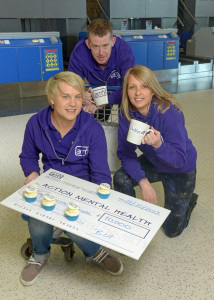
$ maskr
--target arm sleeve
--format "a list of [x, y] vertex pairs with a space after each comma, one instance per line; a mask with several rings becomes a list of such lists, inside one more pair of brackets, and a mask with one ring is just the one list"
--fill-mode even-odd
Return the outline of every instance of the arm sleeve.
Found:
[[162, 134], [164, 142], [162, 144], [158, 149], [153, 149], [158, 160], [168, 166], [176, 169], [180, 169], [185, 165], [186, 161], [187, 153], [186, 154], [187, 149], [186, 148], [188, 137], [184, 122], [184, 117], [182, 112], [174, 109], [170, 114], [167, 110], [163, 126]]
[[98, 184], [102, 183], [106, 183], [110, 184], [110, 187], [112, 185], [112, 181], [109, 167], [107, 159], [107, 145], [104, 131], [101, 125], [97, 123], [96, 126], [97, 126], [96, 130], [92, 130], [92, 137], [90, 145], [89, 154], [89, 160], [90, 170], [91, 182]]
[[[127, 70], [135, 65], [135, 60], [133, 52], [131, 48], [128, 44], [125, 44], [125, 48], [123, 45], [123, 50], [118, 53], [118, 62], [121, 76], [123, 82]], [[122, 99], [122, 85], [119, 90], [112, 92], [109, 96], [109, 104], [112, 105], [116, 104], [120, 104]]]
[[109, 105], [112, 106], [115, 104], [120, 104], [122, 99], [122, 88], [119, 88], [119, 90], [114, 91], [108, 95], [108, 97]]
[[68, 69], [68, 71], [73, 72], [80, 76], [83, 79], [85, 79], [85, 75], [81, 66], [82, 66], [81, 62], [79, 60], [76, 56], [74, 51], [73, 51], [70, 57]]
[[135, 60], [133, 52], [130, 46], [126, 43], [126, 46], [122, 48], [124, 49], [119, 54], [121, 74], [122, 74], [122, 78], [123, 80], [128, 69], [133, 67], [135, 64]]
[[141, 179], [145, 178], [145, 174], [141, 167], [140, 163], [138, 161], [136, 152], [135, 152], [137, 147], [133, 144], [129, 142], [126, 141], [129, 126], [128, 122], [127, 125], [123, 118], [120, 118], [119, 124], [118, 135], [118, 149], [117, 153], [118, 157], [121, 161], [122, 166], [127, 174], [138, 183], [139, 183]]
[[32, 173], [32, 172], [36, 172], [40, 175], [39, 160], [39, 151], [35, 144], [34, 139], [33, 129], [31, 125], [30, 121], [29, 121], [26, 127], [25, 131], [23, 144], [22, 149], [22, 151], [19, 157], [20, 157], [20, 163], [24, 173], [26, 177]]

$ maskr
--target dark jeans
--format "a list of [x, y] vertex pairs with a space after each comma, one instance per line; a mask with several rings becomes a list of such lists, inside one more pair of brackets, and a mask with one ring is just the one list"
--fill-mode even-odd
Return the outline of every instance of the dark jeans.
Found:
[[[142, 154], [138, 159], [145, 174], [150, 183], [161, 181], [163, 185], [165, 196], [165, 208], [171, 210], [171, 212], [163, 224], [163, 228], [166, 235], [170, 237], [175, 237], [181, 234], [184, 229], [188, 224], [188, 210], [195, 186], [196, 178], [196, 170], [186, 173], [180, 173], [176, 174], [170, 173], [158, 173], [150, 162]], [[122, 167], [115, 174], [113, 179], [114, 185], [114, 189], [120, 192], [131, 196], [136, 197], [134, 187], [139, 184], [128, 175], [126, 173]]]
[[[52, 241], [53, 233], [53, 226], [44, 222], [41, 221], [33, 218], [29, 218], [28, 222], [30, 234], [32, 239], [33, 245], [34, 258], [39, 262], [46, 260], [47, 260], [50, 254], [50, 246]], [[100, 249], [100, 245], [76, 235], [68, 232], [66, 232], [66, 234], [72, 241], [76, 243], [78, 247], [82, 250], [88, 261], [91, 257], [95, 255], [98, 250]]]

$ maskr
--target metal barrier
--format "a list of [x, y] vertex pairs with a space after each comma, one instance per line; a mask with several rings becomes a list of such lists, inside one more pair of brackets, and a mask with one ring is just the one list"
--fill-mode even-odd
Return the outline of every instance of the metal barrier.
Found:
[[[104, 119], [105, 121], [103, 122], [98, 118], [98, 114], [95, 115], [95, 119], [101, 124], [104, 130], [107, 142], [108, 156], [108, 161], [111, 173], [113, 173], [119, 169], [121, 165], [120, 161], [117, 156], [118, 136], [118, 116], [119, 110], [118, 105], [115, 105], [111, 108], [106, 108], [104, 111]], [[106, 121], [105, 115], [106, 114], [110, 115]]]

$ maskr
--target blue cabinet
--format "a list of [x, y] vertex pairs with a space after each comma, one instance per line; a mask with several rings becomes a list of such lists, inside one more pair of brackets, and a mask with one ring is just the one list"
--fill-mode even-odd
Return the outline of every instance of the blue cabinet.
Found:
[[121, 38], [129, 44], [133, 51], [135, 58], [136, 65], [143, 65], [148, 67], [153, 70], [174, 69], [178, 69], [179, 55], [179, 39], [176, 33], [167, 33], [155, 30], [151, 30], [152, 34], [148, 34], [148, 32], [139, 30], [139, 33], [134, 32], [132, 35], [127, 32], [127, 34], [121, 34]]
[[31, 82], [48, 80], [49, 78], [62, 71], [63, 71], [63, 67], [62, 44], [59, 38], [54, 37], [53, 39], [50, 37], [41, 37], [41, 35], [46, 33], [40, 33], [39, 38], [35, 38], [35, 32], [33, 37], [29, 37], [24, 38], [24, 33], [18, 33], [17, 32], [18, 36], [8, 34], [8, 37], [0, 35], [0, 84], [14, 83], [21, 82]]

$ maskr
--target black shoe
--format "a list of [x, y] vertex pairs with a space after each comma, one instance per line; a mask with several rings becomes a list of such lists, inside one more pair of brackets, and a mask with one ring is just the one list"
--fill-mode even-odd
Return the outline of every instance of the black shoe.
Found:
[[193, 210], [197, 203], [198, 195], [194, 193], [192, 194], [192, 198], [191, 198], [189, 206], [186, 213], [186, 221], [187, 223], [185, 227], [187, 227], [190, 219], [191, 214]]

